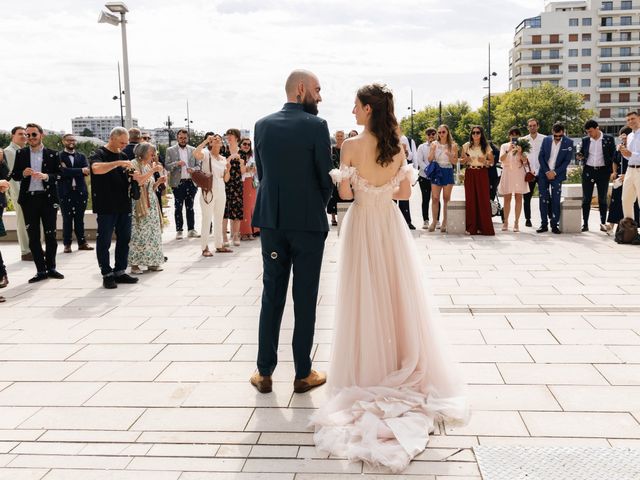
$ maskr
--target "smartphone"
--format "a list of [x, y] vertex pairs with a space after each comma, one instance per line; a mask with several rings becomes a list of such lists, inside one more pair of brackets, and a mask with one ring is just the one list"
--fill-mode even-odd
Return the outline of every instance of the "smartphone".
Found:
[[515, 145], [515, 143], [516, 145], [518, 141], [517, 138], [513, 138], [515, 139], [512, 139], [511, 143]]

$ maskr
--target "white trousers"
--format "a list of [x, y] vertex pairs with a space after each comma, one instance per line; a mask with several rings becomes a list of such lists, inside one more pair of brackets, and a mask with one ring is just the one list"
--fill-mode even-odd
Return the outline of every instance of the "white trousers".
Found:
[[202, 219], [201, 230], [201, 248], [203, 251], [207, 248], [210, 235], [210, 228], [212, 220], [213, 222], [213, 235], [215, 248], [223, 248], [222, 225], [226, 201], [226, 194], [223, 182], [222, 186], [218, 185], [214, 185], [212, 196], [208, 195], [206, 200], [211, 200], [210, 203], [206, 203], [204, 196], [200, 190], [200, 202]]
[[624, 178], [622, 189], [622, 204], [624, 217], [634, 218], [634, 203], [637, 199], [640, 203], [640, 168], [627, 168]]

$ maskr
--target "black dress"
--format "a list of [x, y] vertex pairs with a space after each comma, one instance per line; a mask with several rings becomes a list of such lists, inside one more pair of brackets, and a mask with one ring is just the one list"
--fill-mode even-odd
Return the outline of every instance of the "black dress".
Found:
[[243, 185], [240, 161], [238, 160], [231, 160], [230, 175], [229, 181], [225, 184], [226, 196], [226, 200], [224, 218], [232, 220], [243, 220]]
[[[331, 197], [327, 205], [327, 214], [337, 214], [337, 204], [340, 200], [337, 188], [334, 184]], [[331, 151], [331, 157], [334, 170], [340, 168], [340, 150], [342, 149], [332, 146]]]

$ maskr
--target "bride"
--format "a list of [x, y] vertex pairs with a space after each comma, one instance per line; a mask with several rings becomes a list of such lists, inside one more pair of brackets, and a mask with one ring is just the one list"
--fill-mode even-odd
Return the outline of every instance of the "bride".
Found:
[[463, 386], [437, 327], [437, 314], [428, 304], [412, 235], [393, 200], [409, 199], [416, 171], [406, 161], [400, 142], [392, 92], [385, 85], [373, 84], [358, 89], [353, 112], [359, 125], [365, 126], [362, 134], [344, 141], [341, 152], [341, 167], [329, 172], [338, 186], [341, 199], [356, 199], [345, 216], [341, 231], [341, 251], [339, 263], [335, 327], [329, 376], [330, 400], [310, 418], [315, 429], [314, 440], [318, 450], [355, 461], [361, 460], [371, 465], [385, 466], [396, 472], [403, 470], [414, 457], [424, 450], [436, 420], [443, 419], [465, 422], [469, 414]]

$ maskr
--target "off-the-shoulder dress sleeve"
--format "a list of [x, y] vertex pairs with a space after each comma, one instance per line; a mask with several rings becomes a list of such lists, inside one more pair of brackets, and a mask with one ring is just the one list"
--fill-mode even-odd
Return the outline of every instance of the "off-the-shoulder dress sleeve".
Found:
[[341, 165], [339, 170], [335, 168], [329, 171], [329, 175], [330, 175], [334, 184], [338, 185], [342, 181], [346, 179], [351, 179], [355, 172], [356, 168], [351, 166]]

